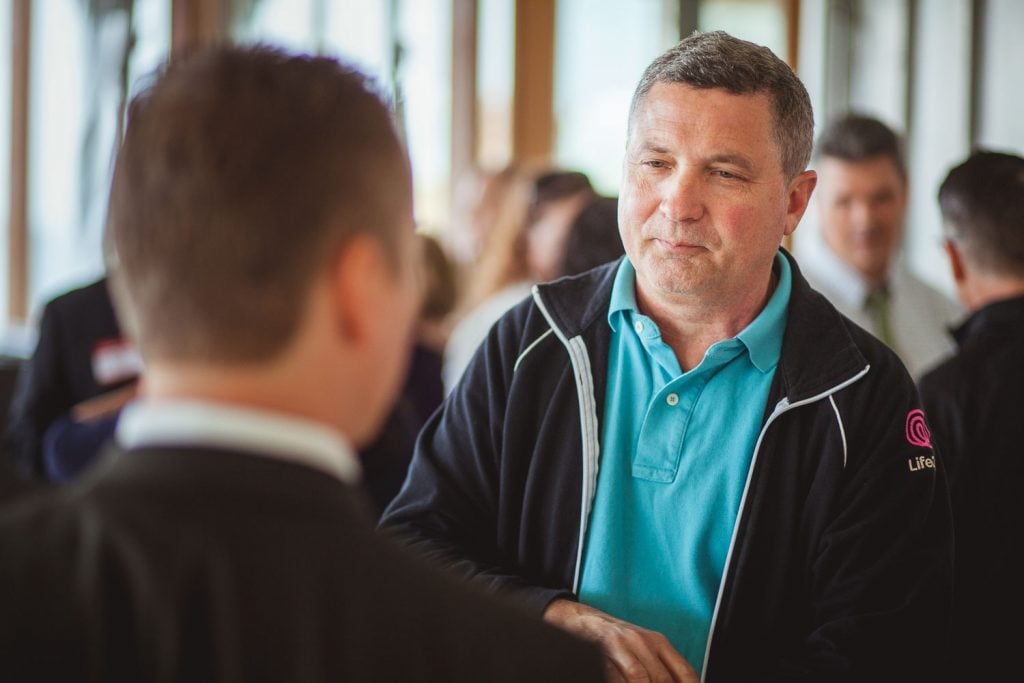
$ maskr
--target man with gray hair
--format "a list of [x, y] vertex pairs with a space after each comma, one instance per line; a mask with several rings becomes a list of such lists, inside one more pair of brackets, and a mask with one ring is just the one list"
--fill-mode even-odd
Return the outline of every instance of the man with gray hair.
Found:
[[767, 49], [715, 31], [691, 35], [653, 62], [644, 73], [632, 102], [617, 216], [627, 257], [578, 276], [539, 286], [493, 328], [450, 398], [423, 430], [405, 487], [381, 520], [416, 548], [493, 590], [515, 596], [550, 622], [601, 644], [611, 680], [706, 681], [919, 679], [941, 652], [950, 602], [951, 527], [944, 483], [925, 433], [914, 384], [893, 352], [842, 316], [808, 285], [780, 243], [796, 229], [816, 183], [815, 172], [807, 170], [814, 122], [806, 90], [790, 68]]

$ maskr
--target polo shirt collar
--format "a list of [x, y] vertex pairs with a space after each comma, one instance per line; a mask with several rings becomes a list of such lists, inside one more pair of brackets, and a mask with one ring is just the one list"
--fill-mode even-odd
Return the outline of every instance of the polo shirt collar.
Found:
[[776, 253], [773, 270], [778, 278], [776, 287], [764, 309], [736, 336], [748, 349], [752, 364], [762, 373], [766, 373], [774, 369], [779, 360], [786, 323], [787, 311], [792, 285], [791, 269], [787, 259], [780, 253]]
[[614, 279], [607, 318], [609, 324], [613, 330], [617, 331], [624, 315], [627, 311], [637, 312], [635, 289], [636, 272], [628, 257], [623, 257]]

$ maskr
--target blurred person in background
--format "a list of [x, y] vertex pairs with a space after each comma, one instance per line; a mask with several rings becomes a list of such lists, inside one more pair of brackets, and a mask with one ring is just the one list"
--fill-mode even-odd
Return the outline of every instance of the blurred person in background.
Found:
[[[585, 200], [594, 194], [589, 178], [581, 172], [559, 169], [548, 169], [538, 172], [520, 173], [515, 180], [509, 182], [480, 256], [471, 273], [445, 349], [443, 376], [446, 392], [451, 392], [491, 327], [507, 310], [528, 296], [537, 279], [530, 256], [531, 250], [530, 235], [534, 228], [545, 237], [545, 248], [555, 250], [563, 242], [567, 227]], [[553, 251], [543, 256], [556, 264], [562, 253]]]
[[956, 541], [953, 630], [949, 661], [944, 681], [1001, 681], [1018, 668], [1021, 628], [1006, 625], [1024, 610], [1024, 544], [1019, 536], [1024, 525], [1024, 508], [1019, 499], [1024, 486], [1024, 322], [1024, 157], [992, 151], [977, 151], [949, 171], [937, 194], [944, 222], [945, 248], [959, 297], [970, 316], [955, 332], [959, 353], [925, 375], [918, 383], [931, 431], [949, 477]]
[[[597, 198], [586, 176], [581, 173], [568, 171], [545, 174], [538, 179], [538, 188], [533, 210], [528, 220], [526, 254], [528, 268], [533, 282], [544, 282], [552, 280], [564, 274], [561, 269], [567, 246], [567, 242], [574, 223], [584, 208]], [[613, 231], [617, 237], [617, 229]]]
[[963, 315], [959, 305], [912, 274], [901, 257], [908, 200], [908, 184], [904, 154], [899, 137], [881, 121], [851, 112], [830, 122], [819, 137], [815, 154], [818, 179], [817, 196], [820, 236], [798, 243], [798, 257], [811, 285], [823, 293], [843, 313], [896, 351], [914, 378], [953, 352], [953, 342], [948, 328]]
[[5, 443], [8, 455], [24, 478], [61, 482], [69, 481], [87, 466], [112, 432], [120, 408], [135, 396], [142, 365], [138, 352], [123, 332], [112, 302], [108, 276], [58, 296], [45, 304], [40, 321], [38, 339], [32, 356], [21, 365], [10, 409]]
[[460, 298], [464, 297], [465, 288], [485, 249], [493, 228], [499, 224], [499, 216], [508, 211], [503, 206], [512, 196], [515, 186], [523, 179], [523, 172], [518, 164], [512, 163], [499, 169], [471, 168], [457, 181], [453, 203], [450, 229], [445, 233], [442, 245], [455, 271]]
[[457, 275], [454, 264], [448, 256], [438, 239], [420, 231], [417, 235], [422, 257], [422, 306], [417, 325], [413, 359], [407, 384], [407, 392], [416, 407], [421, 423], [426, 421], [443, 400], [444, 396], [442, 373], [444, 351], [450, 334], [451, 317], [457, 305]]
[[594, 196], [584, 205], [570, 225], [562, 248], [560, 261], [555, 272], [557, 277], [580, 274], [590, 269], [615, 260], [624, 255], [624, 248], [618, 230], [618, 222], [617, 218], [618, 204], [617, 197]]
[[417, 232], [416, 237], [420, 259], [421, 305], [414, 332], [414, 339], [408, 371], [402, 389], [388, 418], [375, 441], [360, 452], [367, 487], [376, 516], [380, 514], [397, 493], [405, 479], [418, 434], [424, 423], [443, 401], [442, 358], [448, 332], [448, 321], [456, 302], [456, 288], [454, 267], [437, 239], [423, 232]]

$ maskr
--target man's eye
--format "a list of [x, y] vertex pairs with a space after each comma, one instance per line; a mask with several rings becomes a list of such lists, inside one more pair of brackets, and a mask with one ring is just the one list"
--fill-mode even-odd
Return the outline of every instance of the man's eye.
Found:
[[738, 176], [728, 171], [724, 170], [715, 170], [713, 173], [719, 177], [726, 179], [738, 179]]
[[658, 169], [667, 168], [667, 163], [661, 160], [653, 159], [643, 161], [642, 164], [649, 167]]

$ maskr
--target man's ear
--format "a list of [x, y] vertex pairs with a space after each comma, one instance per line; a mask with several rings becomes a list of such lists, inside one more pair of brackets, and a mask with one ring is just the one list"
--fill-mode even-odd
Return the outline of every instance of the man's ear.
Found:
[[787, 192], [787, 211], [784, 235], [791, 235], [795, 230], [807, 208], [812, 194], [817, 182], [817, 172], [812, 170], [806, 170], [795, 177], [789, 184]]
[[338, 334], [345, 338], [345, 343], [358, 346], [367, 343], [372, 337], [372, 326], [379, 310], [381, 291], [384, 284], [383, 278], [387, 267], [380, 244], [371, 235], [357, 234], [346, 241], [329, 267], [329, 299]]
[[949, 261], [953, 277], [956, 283], [962, 283], [965, 279], [967, 275], [962, 253], [954, 241], [947, 239], [943, 241], [943, 247]]

